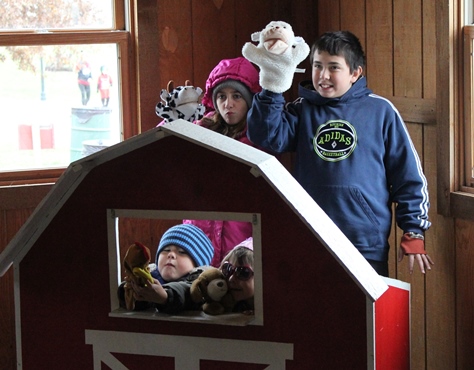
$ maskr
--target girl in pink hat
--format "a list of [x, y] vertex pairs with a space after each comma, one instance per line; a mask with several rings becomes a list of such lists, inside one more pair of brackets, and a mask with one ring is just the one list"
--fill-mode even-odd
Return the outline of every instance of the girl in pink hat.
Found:
[[[247, 137], [247, 113], [250, 108], [254, 94], [261, 91], [259, 83], [259, 72], [249, 61], [242, 57], [221, 60], [210, 73], [206, 83], [206, 89], [202, 101], [207, 113], [203, 119], [194, 123], [250, 145], [254, 146]], [[184, 223], [190, 223], [200, 227], [211, 240], [214, 247], [214, 255], [211, 265], [218, 268], [224, 257], [235, 245], [252, 236], [252, 223], [222, 220], [184, 220]]]
[[196, 123], [232, 138], [236, 139], [247, 144], [251, 144], [246, 135], [247, 127], [247, 113], [250, 108], [254, 94], [261, 91], [259, 83], [259, 74], [255, 67], [247, 60], [241, 56], [237, 58], [221, 60], [211, 72], [206, 82], [206, 90], [202, 102], [208, 112], [204, 118]]

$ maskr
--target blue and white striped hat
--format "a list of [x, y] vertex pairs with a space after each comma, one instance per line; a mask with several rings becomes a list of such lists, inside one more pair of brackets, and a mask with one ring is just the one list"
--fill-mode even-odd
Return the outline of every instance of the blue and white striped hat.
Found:
[[180, 224], [170, 228], [163, 234], [158, 247], [156, 257], [156, 264], [158, 264], [158, 256], [165, 247], [169, 245], [174, 245], [183, 249], [190, 255], [194, 262], [196, 267], [201, 266], [209, 265], [214, 255], [214, 248], [210, 240], [204, 232], [197, 226], [190, 224]]

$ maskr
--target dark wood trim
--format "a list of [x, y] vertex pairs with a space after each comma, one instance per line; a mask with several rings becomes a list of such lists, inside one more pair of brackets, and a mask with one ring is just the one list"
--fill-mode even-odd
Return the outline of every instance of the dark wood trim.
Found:
[[450, 213], [455, 214], [456, 218], [460, 218], [468, 220], [474, 220], [474, 194], [463, 192], [451, 192], [450, 195]]
[[455, 189], [455, 138], [455, 125], [458, 119], [456, 100], [458, 88], [457, 76], [458, 64], [457, 48], [458, 42], [457, 4], [456, 0], [443, 1], [436, 1], [436, 29], [437, 49], [436, 100], [437, 104], [436, 117], [438, 131], [437, 138], [437, 190], [437, 205], [438, 213], [445, 216], [450, 216], [453, 209], [450, 205], [451, 194]]
[[397, 107], [405, 122], [429, 124], [436, 124], [436, 100], [434, 99], [415, 98], [407, 97], [394, 97], [396, 96], [387, 98]]
[[13, 186], [7, 187], [0, 187], [0, 210], [2, 211], [14, 209], [22, 209], [35, 208], [51, 189], [53, 185], [51, 184], [40, 184], [36, 185]]

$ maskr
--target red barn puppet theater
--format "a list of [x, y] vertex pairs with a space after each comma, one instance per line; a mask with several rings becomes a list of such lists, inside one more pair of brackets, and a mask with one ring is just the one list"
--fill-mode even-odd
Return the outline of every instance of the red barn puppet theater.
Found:
[[[396, 280], [381, 278], [275, 157], [185, 121], [179, 120], [139, 135], [114, 146], [72, 163], [0, 256], [0, 275], [13, 267], [15, 280], [15, 303], [18, 369], [137, 369], [152, 368], [182, 370], [245, 369], [299, 370], [310, 369], [409, 369], [409, 285]], [[117, 220], [123, 217], [153, 219], [207, 218], [252, 221], [255, 253], [255, 316], [234, 314], [211, 317], [199, 311], [172, 316], [150, 312], [125, 312], [118, 307], [116, 288], [121, 279]]]

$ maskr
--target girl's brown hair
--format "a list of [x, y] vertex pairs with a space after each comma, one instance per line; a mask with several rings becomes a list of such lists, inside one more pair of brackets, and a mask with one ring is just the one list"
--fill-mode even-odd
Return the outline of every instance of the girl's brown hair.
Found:
[[246, 132], [246, 117], [240, 122], [234, 125], [228, 125], [217, 110], [214, 115], [209, 117], [204, 117], [201, 121], [201, 126], [205, 127], [211, 130], [231, 138], [236, 139], [240, 139]]

